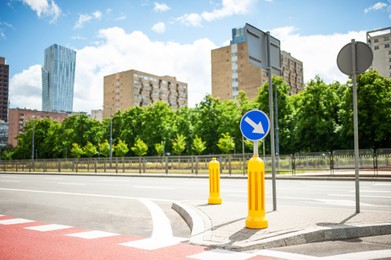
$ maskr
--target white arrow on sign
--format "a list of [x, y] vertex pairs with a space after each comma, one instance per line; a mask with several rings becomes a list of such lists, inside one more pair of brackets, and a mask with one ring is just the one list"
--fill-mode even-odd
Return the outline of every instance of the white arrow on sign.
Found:
[[247, 116], [244, 120], [251, 126], [254, 128], [253, 132], [251, 133], [265, 134], [263, 127], [261, 122], [260, 122], [257, 124], [248, 117]]

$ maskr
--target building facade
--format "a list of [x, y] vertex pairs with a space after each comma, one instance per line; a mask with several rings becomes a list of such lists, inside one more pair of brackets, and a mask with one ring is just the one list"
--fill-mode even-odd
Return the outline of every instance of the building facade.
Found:
[[[248, 46], [244, 28], [234, 28], [232, 31], [232, 39], [230, 45], [216, 49], [211, 51], [212, 83], [212, 96], [221, 98], [222, 100], [235, 99], [240, 91], [244, 91], [250, 100], [257, 97], [259, 87], [264, 83], [268, 81], [268, 72], [265, 70], [249, 63], [248, 54]], [[281, 60], [284, 79], [291, 87], [290, 94], [297, 93], [303, 88], [303, 66], [301, 62], [293, 57], [288, 53], [283, 51], [281, 54]]]
[[56, 44], [54, 44], [45, 49], [44, 65], [42, 68], [42, 111], [53, 112], [73, 112], [74, 83], [76, 62], [76, 51], [64, 47]]
[[290, 86], [289, 93], [291, 95], [296, 94], [302, 91], [304, 87], [303, 76], [303, 63], [299, 60], [295, 58], [289, 53], [285, 51], [281, 51], [281, 61], [282, 75], [284, 79], [285, 82]]
[[25, 125], [28, 121], [35, 120], [40, 120], [46, 118], [50, 118], [56, 121], [61, 122], [68, 117], [67, 113], [50, 112], [46, 112], [40, 111], [27, 109], [11, 108], [9, 110], [9, 120], [8, 139], [8, 143], [14, 147], [16, 147], [18, 143], [17, 137], [22, 133]]
[[10, 65], [6, 64], [6, 61], [4, 57], [0, 57], [0, 120], [5, 121], [3, 122], [8, 122], [8, 115], [9, 95], [9, 66]]
[[129, 70], [109, 75], [104, 77], [104, 103], [103, 118], [110, 117], [110, 114], [113, 114], [119, 110], [125, 110], [133, 106], [147, 106], [150, 104], [161, 100], [168, 103], [174, 110], [180, 107], [187, 106], [188, 98], [188, 87], [187, 83], [181, 82], [176, 80], [176, 77], [168, 76], [158, 76], [135, 70]]
[[367, 44], [371, 47], [373, 54], [373, 60], [372, 64], [370, 68], [378, 71], [383, 77], [391, 78], [391, 26], [386, 28], [380, 29], [367, 32], [366, 37], [367, 35]]

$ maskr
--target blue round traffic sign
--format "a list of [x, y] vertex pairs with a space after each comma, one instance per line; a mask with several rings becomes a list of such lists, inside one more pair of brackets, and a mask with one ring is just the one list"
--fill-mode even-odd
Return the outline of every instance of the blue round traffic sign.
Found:
[[240, 122], [240, 128], [243, 135], [243, 136], [252, 141], [257, 141], [263, 139], [268, 133], [270, 129], [270, 121], [268, 117], [264, 112], [257, 109], [256, 109], [248, 111], [246, 114], [244, 114]]

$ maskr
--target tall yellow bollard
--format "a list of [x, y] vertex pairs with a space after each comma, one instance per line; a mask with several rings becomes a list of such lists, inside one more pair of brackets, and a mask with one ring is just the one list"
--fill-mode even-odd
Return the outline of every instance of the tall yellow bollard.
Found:
[[264, 163], [262, 159], [257, 156], [259, 155], [253, 155], [253, 157], [249, 160], [248, 165], [248, 215], [246, 219], [246, 228], [258, 229], [267, 228], [268, 226], [268, 222], [265, 216], [265, 188]]
[[220, 196], [220, 165], [216, 158], [212, 158], [212, 161], [209, 162], [209, 186], [210, 194], [208, 200], [208, 204], [220, 204], [222, 203], [222, 199]]

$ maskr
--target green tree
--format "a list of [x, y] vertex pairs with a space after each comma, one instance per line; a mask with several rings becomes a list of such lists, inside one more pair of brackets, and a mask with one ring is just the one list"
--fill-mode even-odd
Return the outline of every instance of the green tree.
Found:
[[328, 86], [317, 76], [315, 80], [311, 80], [304, 91], [303, 91], [295, 97], [295, 111], [292, 119], [295, 121], [294, 138], [294, 146], [297, 152], [300, 151], [328, 151], [333, 149], [337, 139], [336, 129], [338, 118], [338, 108], [339, 98], [333, 89]]
[[133, 147], [131, 147], [131, 149], [136, 155], [141, 156], [145, 155], [146, 154], [148, 150], [148, 146], [139, 138], [137, 138]]
[[[382, 148], [391, 146], [391, 80], [383, 77], [373, 70], [370, 70], [362, 74], [358, 75], [357, 80], [358, 117], [359, 142], [360, 148]], [[353, 149], [353, 112], [352, 83], [350, 80], [341, 103], [340, 113], [341, 127], [339, 132], [342, 140], [346, 142], [346, 149]]]
[[[273, 84], [273, 92], [277, 91], [278, 122], [279, 132], [279, 143], [280, 153], [290, 153], [294, 149], [294, 145], [292, 144], [294, 132], [295, 122], [292, 118], [293, 108], [291, 104], [290, 99], [288, 94], [289, 90], [289, 86], [284, 81], [282, 77], [273, 76], [272, 82]], [[255, 103], [258, 109], [266, 113], [270, 119], [269, 104], [269, 85], [266, 81], [259, 89], [258, 95], [255, 101]], [[270, 153], [270, 134], [264, 139], [266, 148]], [[275, 111], [275, 106], [276, 100], [274, 100], [273, 107]], [[273, 93], [273, 97], [275, 97], [275, 93]]]
[[173, 153], [179, 155], [185, 150], [186, 146], [186, 137], [181, 134], [177, 134], [177, 135], [173, 143]]
[[151, 148], [148, 152], [149, 155], [155, 154], [154, 145], [161, 142], [165, 140], [171, 140], [173, 136], [174, 114], [173, 109], [169, 107], [168, 103], [161, 101], [159, 101], [144, 108], [144, 119], [142, 123], [142, 128], [138, 129], [140, 138]]
[[105, 141], [99, 144], [99, 146], [100, 154], [105, 157], [108, 157], [110, 154], [110, 145], [107, 139]]
[[202, 140], [197, 134], [193, 140], [193, 151], [195, 151], [195, 153], [199, 155], [203, 153], [202, 152], [206, 149], [206, 143], [207, 142], [203, 141]]
[[74, 158], [79, 158], [84, 154], [83, 150], [77, 143], [73, 143], [72, 145], [71, 154]]
[[207, 95], [195, 108], [195, 112], [197, 116], [195, 120], [196, 122], [194, 128], [195, 128], [194, 132], [198, 134], [206, 143], [206, 153], [216, 154], [219, 150], [217, 146], [217, 141], [220, 135], [219, 130], [220, 124], [221, 106], [219, 106], [220, 100], [212, 97], [211, 95]]
[[90, 158], [91, 157], [92, 157], [98, 154], [98, 152], [96, 148], [97, 147], [92, 144], [92, 143], [88, 141], [86, 145], [83, 148], [83, 154]]
[[115, 145], [114, 149], [116, 156], [123, 157], [128, 153], [129, 149], [127, 145], [124, 141], [120, 140], [119, 140], [117, 145]]
[[[197, 117], [195, 112], [194, 109], [190, 109], [187, 107], [181, 107], [175, 111], [174, 125], [173, 130], [173, 135], [169, 140], [175, 139], [173, 137], [177, 134], [181, 134], [185, 136], [187, 141], [188, 140], [192, 140], [194, 136], [194, 122], [198, 121], [197, 120]], [[191, 153], [192, 149], [191, 144], [192, 146], [191, 142], [187, 142], [186, 145], [185, 152]], [[168, 147], [172, 147], [172, 141], [170, 144], [168, 141], [167, 145]]]
[[155, 145], [155, 149], [158, 156], [162, 156], [164, 153], [165, 142], [163, 141], [164, 142], [156, 143]]
[[103, 140], [103, 132], [102, 123], [95, 119], [90, 119], [87, 115], [83, 114], [76, 115], [72, 115], [64, 120], [59, 131], [58, 138], [62, 143], [64, 149], [63, 152], [66, 156], [71, 149], [70, 144], [77, 143], [81, 147], [83, 147], [89, 142], [96, 146]]
[[223, 133], [221, 138], [219, 139], [218, 144], [219, 149], [225, 154], [229, 154], [230, 153], [234, 150], [235, 144], [233, 138], [228, 134], [230, 133]]

